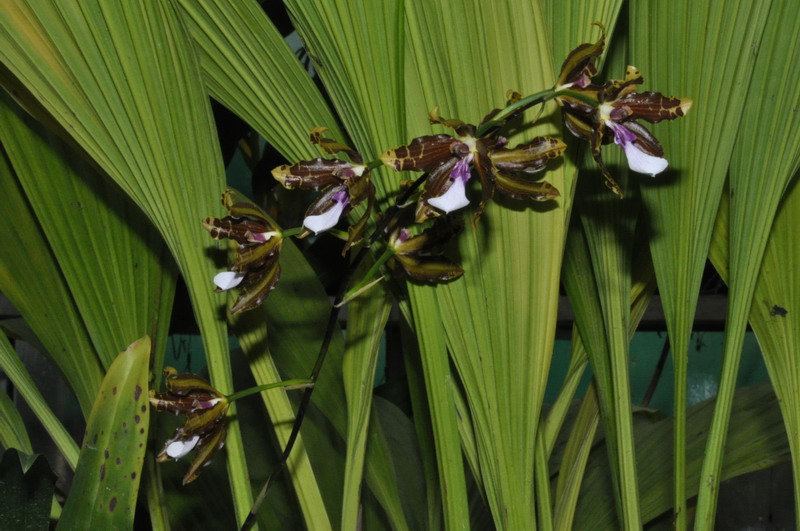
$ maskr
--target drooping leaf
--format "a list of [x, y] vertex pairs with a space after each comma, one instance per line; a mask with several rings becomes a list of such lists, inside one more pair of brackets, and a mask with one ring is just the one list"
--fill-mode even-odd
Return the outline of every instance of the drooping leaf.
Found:
[[149, 337], [145, 336], [133, 343], [115, 359], [106, 374], [89, 417], [74, 480], [59, 525], [66, 529], [78, 528], [123, 529], [132, 527], [145, 453], [149, 423], [148, 384], [148, 370], [152, 346]]
[[78, 460], [78, 446], [47, 404], [40, 389], [36, 385], [25, 368], [16, 352], [4, 334], [0, 332], [0, 367], [17, 389], [23, 398], [45, 428], [70, 467], [74, 469]]
[[5, 392], [0, 392], [0, 425], [0, 444], [4, 448], [16, 448], [21, 450], [26, 453], [33, 453], [31, 443], [23, 420], [12, 400]]

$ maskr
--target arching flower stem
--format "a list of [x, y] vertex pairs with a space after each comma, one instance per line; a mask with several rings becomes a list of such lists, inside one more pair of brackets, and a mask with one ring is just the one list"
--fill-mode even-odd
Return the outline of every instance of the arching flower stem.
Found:
[[308, 379], [291, 379], [272, 383], [259, 385], [239, 391], [226, 397], [228, 402], [230, 403], [243, 398], [271, 389], [279, 388], [283, 387], [287, 390], [304, 389], [315, 385]]

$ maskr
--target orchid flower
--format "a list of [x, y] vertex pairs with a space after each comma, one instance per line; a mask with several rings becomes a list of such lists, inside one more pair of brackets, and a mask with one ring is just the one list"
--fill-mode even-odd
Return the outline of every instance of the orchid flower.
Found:
[[443, 282], [455, 279], [463, 274], [463, 268], [436, 253], [436, 248], [444, 244], [455, 234], [460, 230], [460, 226], [449, 218], [439, 218], [432, 226], [426, 229], [421, 234], [413, 235], [406, 227], [399, 227], [394, 230], [389, 239], [389, 247], [393, 254], [394, 262], [399, 265], [408, 276], [416, 280], [431, 282]]
[[322, 190], [322, 195], [309, 206], [303, 223], [304, 231], [299, 237], [304, 237], [312, 233], [317, 234], [333, 228], [343, 215], [367, 198], [369, 204], [362, 217], [348, 229], [349, 237], [343, 253], [360, 241], [375, 199], [375, 189], [369, 178], [369, 169], [363, 162], [361, 155], [350, 147], [323, 136], [327, 128], [318, 127], [311, 131], [310, 140], [328, 154], [345, 153], [351, 162], [338, 159], [327, 159], [319, 158], [307, 161], [301, 161], [291, 165], [282, 165], [272, 170], [272, 176], [288, 189]]
[[228, 271], [217, 274], [213, 279], [218, 291], [224, 291], [241, 286], [241, 292], [230, 312], [234, 314], [254, 308], [261, 304], [276, 286], [280, 278], [279, 259], [283, 236], [263, 210], [230, 188], [222, 196], [223, 203], [230, 215], [223, 218], [208, 217], [203, 220], [204, 226], [214, 239], [231, 239], [237, 242], [236, 258]]
[[178, 460], [193, 451], [197, 452], [183, 480], [184, 486], [199, 477], [201, 467], [209, 464], [215, 452], [224, 446], [226, 434], [226, 415], [229, 403], [225, 396], [214, 388], [203, 378], [195, 374], [187, 373], [178, 375], [174, 368], [167, 366], [164, 370], [167, 391], [163, 394], [150, 389], [149, 400], [156, 411], [168, 411], [178, 415], [185, 415], [187, 419], [184, 425], [176, 429], [172, 437], [166, 441], [161, 451], [155, 459], [160, 463], [171, 459]]
[[[422, 193], [417, 203], [416, 221], [421, 222], [429, 218], [452, 212], [468, 205], [467, 184], [471, 178], [471, 168], [475, 168], [482, 186], [482, 197], [476, 211], [474, 220], [478, 219], [496, 190], [515, 198], [545, 201], [559, 196], [558, 190], [548, 182], [533, 182], [518, 176], [530, 175], [544, 170], [548, 161], [562, 153], [566, 146], [556, 138], [538, 137], [529, 142], [510, 149], [505, 148], [506, 139], [497, 135], [495, 127], [481, 137], [476, 136], [477, 127], [455, 119], [443, 119], [436, 107], [429, 115], [429, 120], [454, 130], [455, 136], [444, 134], [422, 136], [414, 139], [408, 144], [387, 151], [380, 157], [384, 164], [397, 171], [420, 171], [429, 173]], [[495, 110], [484, 118], [481, 125], [489, 121], [499, 111]]]
[[642, 75], [634, 66], [628, 66], [624, 80], [611, 80], [602, 85], [592, 84], [591, 79], [597, 74], [596, 61], [603, 51], [605, 43], [605, 29], [600, 23], [594, 23], [602, 30], [601, 38], [594, 44], [584, 43], [573, 50], [564, 62], [555, 89], [559, 94], [555, 98], [561, 107], [565, 126], [577, 137], [589, 142], [593, 157], [602, 171], [608, 187], [621, 198], [623, 193], [603, 162], [600, 146], [613, 142], [623, 149], [627, 157], [629, 168], [633, 171], [654, 176], [665, 170], [668, 164], [660, 143], [647, 129], [635, 120], [641, 119], [651, 123], [675, 119], [685, 115], [691, 107], [692, 99], [668, 97], [656, 92], [636, 93], [635, 85], [643, 83]]

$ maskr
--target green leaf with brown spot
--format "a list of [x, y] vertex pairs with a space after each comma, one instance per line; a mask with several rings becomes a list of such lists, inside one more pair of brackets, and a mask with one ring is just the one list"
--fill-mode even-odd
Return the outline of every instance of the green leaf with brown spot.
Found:
[[114, 360], [104, 379], [90, 414], [73, 483], [59, 525], [59, 529], [127, 529], [132, 527], [138, 490], [146, 447], [149, 420], [147, 384], [151, 342], [146, 335], [132, 344]]

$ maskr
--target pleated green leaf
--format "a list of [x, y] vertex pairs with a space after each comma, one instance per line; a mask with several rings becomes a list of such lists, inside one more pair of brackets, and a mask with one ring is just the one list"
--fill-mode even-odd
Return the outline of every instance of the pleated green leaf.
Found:
[[318, 89], [256, 0], [175, 0], [188, 27], [199, 53], [207, 88], [212, 96], [240, 116], [290, 161], [305, 159], [318, 155], [318, 150], [308, 142], [308, 135], [312, 128], [322, 126], [330, 128], [334, 137], [341, 137], [337, 121], [333, 116]]
[[[546, 174], [546, 179], [560, 190], [562, 197], [555, 204], [542, 207], [503, 200], [489, 206], [476, 228], [467, 228], [459, 239], [459, 253], [465, 273], [462, 279], [436, 288], [436, 297], [441, 315], [440, 327], [434, 321], [416, 329], [421, 341], [434, 346], [440, 343], [424, 334], [440, 334], [443, 327], [450, 353], [463, 383], [475, 431], [481, 475], [489, 507], [498, 528], [527, 529], [535, 525], [533, 482], [536, 429], [552, 347], [559, 270], [572, 186], [564, 163]], [[412, 137], [442, 130], [426, 124], [427, 111], [439, 105], [442, 116], [476, 123], [491, 109], [504, 106], [508, 89], [528, 94], [550, 87], [555, 82], [555, 69], [550, 55], [548, 31], [539, 4], [526, 2], [481, 3], [457, 2], [442, 4], [412, 2], [406, 5], [410, 54], [406, 63], [408, 136]], [[538, 127], [510, 139], [511, 145], [535, 134], [553, 134], [558, 132], [552, 125]], [[416, 306], [414, 319], [418, 322], [436, 314], [421, 315]], [[423, 360], [436, 354], [422, 348]], [[411, 289], [412, 300], [420, 295], [421, 289]], [[445, 514], [453, 515], [456, 509], [449, 507]], [[456, 495], [448, 487], [447, 497]]]
[[[391, 310], [391, 300], [387, 291], [379, 287], [354, 300], [349, 306], [347, 335], [342, 369], [344, 389], [347, 399], [348, 420], [346, 441], [347, 446], [341, 529], [355, 529], [358, 525], [360, 508], [361, 488], [369, 424], [371, 418], [372, 396], [381, 338]], [[393, 516], [393, 525], [399, 528], [409, 528], [403, 516], [402, 507]], [[367, 271], [362, 267], [362, 274]]]
[[42, 230], [5, 154], [0, 159], [0, 204], [7, 219], [0, 227], [0, 240], [3, 244], [0, 248], [0, 289], [19, 311], [69, 383], [85, 416], [89, 413], [94, 396], [102, 380], [103, 370], [100, 360], [94, 349], [75, 304], [50, 248], [42, 237]]
[[[370, 489], [384, 505], [392, 526], [399, 528], [405, 527], [412, 530], [429, 528], [424, 509], [427, 490], [423, 487], [426, 481], [416, 434], [412, 421], [399, 408], [389, 401], [376, 395], [373, 399], [372, 415], [367, 444], [366, 464], [375, 468], [377, 477], [394, 478], [394, 481], [385, 481], [368, 483]], [[398, 507], [403, 510], [403, 514], [398, 514]]]
[[114, 360], [105, 376], [88, 420], [75, 475], [59, 526], [64, 529], [86, 528], [109, 529], [126, 529], [132, 527], [145, 453], [149, 424], [148, 382], [151, 340], [146, 336], [133, 343]]
[[[722, 372], [716, 410], [700, 484], [709, 485], [699, 492], [697, 517], [698, 525], [714, 526], [719, 473], [745, 331], [762, 259], [779, 201], [790, 180], [800, 165], [800, 122], [786, 119], [786, 110], [800, 107], [800, 14], [792, 1], [774, 0], [768, 16], [742, 118], [743, 127], [739, 130], [730, 165], [729, 300]], [[795, 358], [796, 351], [782, 355]], [[772, 358], [777, 364], [779, 358]]]
[[[412, 418], [418, 443], [424, 480], [426, 501], [426, 511], [420, 516], [429, 528], [441, 528], [443, 524], [443, 500], [440, 494], [442, 482], [449, 477], [440, 473], [440, 463], [436, 457], [440, 446], [446, 455], [457, 455], [456, 450], [459, 446], [459, 428], [461, 419], [457, 418], [455, 395], [450, 395], [439, 412], [429, 405], [425, 373], [416, 335], [411, 330], [409, 324], [413, 322], [411, 316], [412, 312], [409, 301], [401, 300], [399, 304], [405, 320], [401, 325], [401, 340], [405, 348], [404, 358], [412, 410]], [[447, 463], [446, 467], [458, 481], [463, 481], [463, 464], [454, 457], [453, 461]], [[441, 414], [448, 414], [446, 424], [440, 423], [434, 426], [432, 418], [434, 413]], [[428, 330], [428, 336], [438, 337], [444, 346], [443, 332], [435, 330]], [[435, 435], [436, 429], [441, 430]]]
[[[356, 0], [345, 2], [331, 2], [323, 0], [288, 0], [286, 6], [320, 77], [347, 132], [365, 160], [375, 160], [384, 150], [406, 142], [404, 112], [403, 51], [404, 33], [403, 2], [396, 0], [373, 2], [366, 0]], [[375, 180], [379, 197], [397, 189], [397, 179], [392, 175], [390, 180], [379, 179]]]
[[[26, 194], [57, 260], [86, 328], [105, 368], [114, 360], [112, 353], [145, 334], [155, 337], [162, 359], [171, 312], [175, 281], [175, 273], [162, 239], [136, 206], [112, 183], [103, 177], [60, 139], [34, 122], [6, 97], [0, 109], [0, 136]], [[78, 352], [69, 354], [78, 358], [91, 355]], [[161, 363], [157, 362], [155, 370], [160, 372]]]
[[[628, 369], [629, 321], [631, 298], [633, 251], [640, 202], [637, 183], [634, 176], [629, 176], [623, 154], [616, 146], [605, 149], [604, 160], [627, 196], [623, 200], [608, 192], [599, 171], [583, 145], [575, 212], [579, 215], [596, 285], [596, 293], [600, 304], [603, 336], [582, 336], [594, 368], [601, 363], [606, 367], [598, 371], [596, 382], [607, 435], [608, 449], [614, 453], [612, 475], [618, 482], [619, 502], [625, 528], [641, 528], [639, 519], [638, 486], [635, 464], [630, 389]], [[608, 79], [621, 79], [625, 71], [627, 51], [627, 28], [622, 28], [626, 33], [617, 32], [613, 37], [602, 77]], [[597, 354], [608, 356], [605, 361], [598, 360]], [[605, 338], [605, 353], [603, 351], [601, 338]]]
[[[209, 286], [215, 268], [206, 255], [208, 239], [199, 222], [205, 216], [221, 213], [218, 197], [224, 185], [224, 175], [211, 115], [200, 72], [190, 42], [171, 4], [127, 2], [113, 8], [101, 2], [66, 4], [55, 2], [34, 2], [19, 0], [8, 5], [0, 15], [0, 59], [88, 155], [140, 206], [164, 237], [189, 288], [196, 320], [202, 332], [211, 378], [216, 388], [225, 393], [232, 392], [225, 326], [216, 313], [221, 298], [215, 298]], [[227, 454], [237, 516], [243, 518], [252, 502], [238, 426], [234, 421], [228, 429]]]
[[683, 485], [685, 424], [682, 413], [686, 408], [686, 377], [688, 361], [688, 347], [699, 287], [706, 258], [714, 219], [737, 132], [740, 127], [756, 53], [771, 2], [738, 3], [716, 2], [699, 3], [687, 1], [673, 2], [644, 1], [630, 3], [631, 54], [647, 85], [667, 95], [691, 98], [696, 103], [685, 118], [652, 127], [662, 144], [671, 168], [651, 182], [641, 180], [645, 210], [650, 223], [650, 243], [671, 342], [675, 371], [675, 400], [676, 424], [674, 457], [676, 461], [675, 491], [677, 527], [685, 527], [685, 494]]

